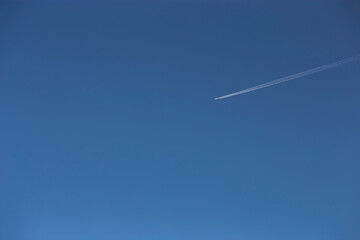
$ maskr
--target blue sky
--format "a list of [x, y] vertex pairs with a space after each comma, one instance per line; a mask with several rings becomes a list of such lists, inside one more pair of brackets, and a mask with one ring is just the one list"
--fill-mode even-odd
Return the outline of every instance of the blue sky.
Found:
[[91, 2], [2, 2], [0, 8], [0, 196], [0, 235], [2, 239], [36, 240], [99, 239], [163, 240], [188, 239], [301, 240], [359, 240], [360, 208], [360, 160], [359, 63], [354, 63], [301, 79], [220, 101], [213, 101], [216, 97], [360, 53], [360, 5], [355, 0], [319, 1], [195, 1]]

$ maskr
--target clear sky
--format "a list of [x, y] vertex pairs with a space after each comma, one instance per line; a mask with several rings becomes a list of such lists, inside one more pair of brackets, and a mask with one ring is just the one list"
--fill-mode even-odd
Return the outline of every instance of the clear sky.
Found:
[[145, 240], [240, 240], [360, 240], [360, 109], [360, 62], [354, 63], [297, 80], [224, 100], [214, 101], [216, 97], [348, 57], [360, 54], [360, 4], [357, 0], [253, 1], [172, 1], [95, 2], [1, 2], [0, 10], [0, 238], [8, 240]]

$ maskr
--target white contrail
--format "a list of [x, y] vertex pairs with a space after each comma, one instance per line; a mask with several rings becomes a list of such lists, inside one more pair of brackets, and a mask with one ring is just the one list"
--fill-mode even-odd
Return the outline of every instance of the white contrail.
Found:
[[282, 83], [288, 81], [297, 79], [305, 76], [324, 71], [330, 69], [338, 67], [345, 64], [360, 60], [360, 55], [356, 55], [358, 56], [351, 57], [332, 63], [328, 64], [308, 70], [299, 73], [284, 77], [264, 83], [250, 88], [246, 89], [230, 94], [215, 98], [215, 100], [222, 99], [242, 94], [264, 88], [274, 85]]

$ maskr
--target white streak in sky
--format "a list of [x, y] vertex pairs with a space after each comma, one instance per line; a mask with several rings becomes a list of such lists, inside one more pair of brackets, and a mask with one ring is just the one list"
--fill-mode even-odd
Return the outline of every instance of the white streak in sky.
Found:
[[261, 84], [250, 88], [246, 89], [230, 94], [215, 98], [215, 100], [222, 99], [242, 94], [264, 88], [274, 85], [282, 83], [288, 81], [293, 80], [313, 74], [341, 66], [355, 61], [360, 60], [360, 55], [356, 55], [358, 56], [351, 57], [332, 63], [328, 64], [308, 70], [295, 74], [281, 78]]

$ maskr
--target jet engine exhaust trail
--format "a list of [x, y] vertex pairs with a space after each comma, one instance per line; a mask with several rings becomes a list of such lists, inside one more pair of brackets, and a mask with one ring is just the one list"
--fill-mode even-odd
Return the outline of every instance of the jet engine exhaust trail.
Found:
[[360, 60], [360, 55], [356, 55], [358, 56], [351, 57], [332, 63], [328, 64], [308, 70], [299, 73], [284, 77], [264, 83], [256, 86], [223, 96], [215, 98], [215, 100], [222, 99], [254, 91], [259, 89], [268, 87], [288, 81], [293, 80], [307, 76], [313, 74], [327, 70], [341, 66], [352, 62]]

